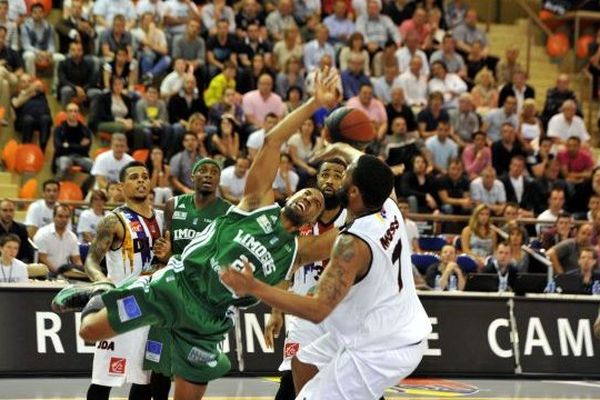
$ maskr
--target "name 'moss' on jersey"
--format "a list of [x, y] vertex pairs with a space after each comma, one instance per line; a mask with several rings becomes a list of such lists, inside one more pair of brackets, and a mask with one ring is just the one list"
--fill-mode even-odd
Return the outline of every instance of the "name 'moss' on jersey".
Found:
[[417, 295], [412, 273], [411, 253], [402, 216], [395, 202], [388, 198], [380, 211], [357, 218], [341, 232], [351, 234], [362, 240], [370, 247], [372, 258], [368, 273], [361, 280], [354, 284], [347, 295], [324, 322], [326, 330], [334, 334], [343, 345], [349, 348], [359, 348], [363, 350], [383, 350], [387, 348], [408, 346], [419, 342], [426, 338], [431, 330], [429, 319]]
[[113, 283], [118, 284], [130, 276], [138, 276], [146, 271], [150, 271], [153, 259], [153, 249], [154, 241], [161, 237], [161, 230], [163, 221], [154, 212], [151, 218], [146, 218], [125, 206], [121, 206], [111, 211], [117, 216], [123, 227], [124, 231], [124, 236], [120, 247], [116, 249], [110, 249], [106, 255], [106, 264], [108, 273], [108, 277]]

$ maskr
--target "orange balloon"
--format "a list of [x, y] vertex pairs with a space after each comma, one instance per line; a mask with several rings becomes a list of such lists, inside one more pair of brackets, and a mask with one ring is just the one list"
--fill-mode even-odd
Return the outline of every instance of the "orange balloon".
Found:
[[19, 147], [19, 145], [15, 139], [11, 139], [4, 148], [2, 152], [2, 159], [8, 171], [13, 172], [15, 169], [17, 150]]
[[588, 56], [589, 45], [595, 41], [595, 37], [591, 35], [584, 35], [577, 40], [576, 47], [576, 56], [579, 58], [587, 58]]
[[550, 30], [554, 30], [560, 26], [563, 25], [563, 21], [557, 20], [555, 19], [556, 15], [552, 12], [548, 10], [544, 9], [543, 9], [539, 11], [538, 16], [540, 19], [542, 21], [548, 26]]
[[133, 152], [132, 157], [137, 161], [144, 163], [146, 162], [149, 156], [149, 150], [147, 149], [138, 149]]
[[59, 187], [58, 200], [79, 201], [83, 200], [83, 194], [80, 186], [75, 183], [71, 181], [61, 181]]
[[568, 51], [570, 46], [569, 39], [564, 33], [558, 33], [548, 37], [546, 46], [547, 52], [551, 57], [564, 57]]
[[53, 4], [52, 0], [26, 0], [27, 8], [29, 14], [31, 11], [31, 6], [34, 4], [39, 3], [43, 5], [45, 14], [47, 15], [51, 12], [53, 5]]
[[38, 188], [38, 183], [37, 179], [33, 178], [30, 179], [26, 181], [26, 182], [21, 188], [19, 192], [19, 196], [20, 198], [29, 199], [33, 199], [39, 197], [37, 196]]
[[22, 144], [18, 149], [16, 153], [16, 157], [15, 170], [20, 173], [35, 173], [39, 172], [43, 168], [44, 162], [44, 155], [40, 147], [34, 144]]

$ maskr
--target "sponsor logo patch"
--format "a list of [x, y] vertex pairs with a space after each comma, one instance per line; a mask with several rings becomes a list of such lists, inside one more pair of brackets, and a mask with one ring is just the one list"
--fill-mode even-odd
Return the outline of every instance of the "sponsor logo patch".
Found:
[[122, 375], [125, 373], [126, 363], [126, 359], [124, 358], [111, 357], [110, 359], [109, 368], [109, 374], [116, 375]]
[[156, 341], [148, 340], [146, 346], [145, 358], [150, 361], [157, 363], [160, 361], [163, 345], [161, 342]]
[[296, 355], [299, 350], [300, 344], [295, 342], [286, 342], [284, 346], [284, 357], [285, 359], [294, 357]]
[[[185, 220], [187, 217], [187, 212], [185, 211], [174, 211], [172, 218], [174, 219], [181, 220]], [[185, 206], [184, 207], [185, 209]]]
[[268, 234], [273, 232], [273, 228], [269, 220], [266, 215], [262, 215], [256, 218], [256, 222], [260, 225], [261, 229], [267, 234]]
[[140, 317], [142, 314], [141, 310], [134, 296], [132, 295], [127, 297], [117, 300], [118, 314], [121, 322], [126, 322]]
[[205, 364], [212, 368], [217, 367], [217, 357], [216, 355], [196, 347], [192, 347], [188, 355], [187, 359], [191, 362], [197, 364]]

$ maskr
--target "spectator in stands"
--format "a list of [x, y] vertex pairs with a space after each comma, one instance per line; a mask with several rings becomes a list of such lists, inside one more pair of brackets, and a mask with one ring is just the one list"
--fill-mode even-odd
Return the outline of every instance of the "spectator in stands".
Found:
[[429, 153], [432, 165], [435, 172], [441, 174], [446, 174], [450, 160], [458, 157], [458, 145], [449, 137], [451, 128], [448, 121], [440, 121], [436, 131], [436, 135], [430, 137], [425, 141], [425, 145]]
[[521, 143], [517, 138], [514, 126], [508, 122], [502, 123], [500, 140], [494, 141], [491, 147], [492, 157], [492, 163], [497, 172], [498, 175], [502, 175], [508, 172], [511, 159], [516, 156], [520, 156], [524, 157], [526, 153]]
[[414, 34], [417, 40], [417, 47], [423, 49], [430, 47], [430, 43], [429, 43], [431, 31], [431, 27], [428, 22], [428, 17], [425, 8], [417, 7], [414, 12], [411, 19], [404, 20], [399, 27], [399, 29], [401, 36], [405, 41], [405, 45], [408, 45], [406, 40]]
[[465, 62], [467, 70], [467, 76], [469, 80], [473, 81], [476, 77], [479, 72], [484, 69], [491, 69], [490, 65], [492, 62], [488, 56], [484, 52], [484, 44], [479, 41], [475, 41], [471, 47], [471, 51], [465, 56]]
[[21, 245], [19, 247], [17, 255], [16, 253], [16, 258], [26, 263], [32, 263], [34, 260], [34, 251], [28, 239], [28, 231], [25, 225], [14, 220], [15, 210], [15, 204], [10, 200], [4, 199], [0, 201], [0, 237], [10, 234], [16, 235], [20, 240]]
[[499, 178], [504, 185], [507, 201], [519, 204], [519, 215], [522, 217], [533, 217], [533, 213], [535, 198], [535, 186], [530, 178], [525, 175], [525, 160], [523, 156], [519, 155], [514, 155], [510, 160], [508, 171]]
[[299, 131], [291, 136], [287, 143], [290, 158], [295, 168], [299, 175], [299, 188], [307, 187], [308, 183], [314, 183], [314, 178], [317, 174], [317, 169], [310, 165], [308, 161], [311, 156], [318, 147], [318, 130], [313, 119], [306, 119], [303, 123]]
[[333, 13], [323, 19], [323, 24], [329, 29], [329, 42], [334, 45], [345, 43], [355, 31], [355, 25], [348, 15], [348, 6], [346, 0], [335, 0]]
[[467, 144], [462, 153], [462, 161], [469, 180], [476, 179], [482, 172], [485, 168], [492, 165], [492, 155], [490, 147], [487, 144], [487, 137], [485, 132], [477, 131], [472, 134], [472, 143]]
[[112, 23], [112, 27], [103, 31], [99, 38], [100, 54], [104, 61], [107, 62], [113, 61], [116, 57], [117, 49], [124, 48], [127, 50], [127, 61], [131, 62], [133, 59], [133, 35], [127, 30], [125, 16], [118, 13], [114, 18]]
[[206, 107], [211, 107], [222, 100], [226, 88], [235, 89], [236, 85], [235, 75], [236, 77], [236, 65], [230, 61], [226, 61], [223, 70], [212, 79], [203, 95]]
[[543, 249], [547, 250], [561, 242], [574, 237], [576, 232], [573, 228], [573, 216], [569, 213], [564, 212], [559, 215], [554, 224], [551, 228], [545, 230], [540, 237]]
[[497, 108], [499, 94], [495, 84], [495, 81], [493, 76], [489, 69], [485, 68], [478, 72], [474, 79], [475, 85], [471, 91], [473, 98], [473, 102], [477, 112], [480, 114], [484, 115], [492, 109]]
[[453, 158], [449, 161], [448, 172], [437, 179], [437, 193], [440, 200], [440, 208], [443, 213], [453, 215], [469, 215], [474, 205], [469, 193], [470, 187], [469, 182], [463, 174], [463, 167], [459, 158]]
[[222, 171], [219, 186], [222, 197], [226, 200], [233, 204], [238, 204], [243, 194], [246, 182], [248, 170], [250, 166], [250, 161], [244, 157], [237, 157], [235, 164], [226, 168]]
[[139, 45], [138, 51], [139, 55], [140, 73], [145, 84], [149, 84], [153, 83], [155, 78], [160, 77], [167, 71], [171, 63], [171, 59], [169, 55], [165, 33], [155, 24], [153, 13], [147, 12], [141, 16], [138, 28], [135, 29], [131, 32]]
[[594, 194], [589, 198], [588, 205], [588, 211], [584, 213], [577, 215], [576, 214], [576, 219], [580, 219], [589, 221], [593, 221], [593, 214], [596, 210], [600, 209], [600, 196], [595, 194]]
[[236, 79], [237, 83], [236, 88], [239, 93], [245, 94], [258, 88], [258, 81], [260, 77], [265, 74], [270, 75], [274, 82], [276, 73], [266, 65], [264, 55], [258, 53], [253, 56], [250, 68], [242, 68]]
[[135, 108], [136, 123], [143, 127], [146, 137], [150, 137], [152, 143], [159, 143], [163, 149], [168, 149], [171, 144], [173, 133], [172, 128], [168, 122], [169, 118], [166, 105], [164, 100], [160, 99], [159, 93], [157, 88], [153, 86], [148, 86], [142, 99], [137, 102]]
[[208, 116], [208, 125], [214, 126], [216, 128], [220, 123], [221, 114], [228, 114], [233, 116], [237, 125], [242, 126], [245, 120], [243, 109], [235, 100], [236, 93], [234, 89], [226, 88], [222, 97], [221, 101], [215, 104], [209, 109]]
[[346, 45], [342, 47], [342, 48], [339, 54], [339, 66], [341, 71], [348, 69], [351, 55], [355, 54], [362, 56], [363, 64], [363, 71], [365, 75], [370, 76], [371, 72], [369, 58], [369, 53], [365, 49], [364, 37], [362, 33], [358, 32], [354, 32], [349, 38]]
[[456, 27], [453, 31], [453, 36], [456, 41], [457, 49], [465, 54], [470, 53], [473, 45], [475, 42], [479, 42], [483, 45], [482, 52], [486, 57], [488, 53], [488, 42], [486, 34], [477, 27], [478, 17], [476, 9], [470, 9], [465, 13], [464, 22]]
[[[408, 132], [417, 132], [417, 126], [414, 113], [410, 107], [405, 104], [405, 99], [404, 90], [399, 86], [395, 85], [391, 88], [390, 101], [386, 106], [386, 112], [388, 121], [393, 121], [396, 117], [400, 117], [404, 118], [406, 128]], [[389, 123], [387, 135], [392, 134], [392, 127]]]
[[535, 178], [533, 192], [535, 193], [534, 208], [534, 213], [538, 214], [544, 211], [547, 206], [547, 201], [550, 196], [551, 191], [556, 188], [562, 189], [565, 194], [565, 198], [569, 199], [572, 195], [572, 189], [567, 184], [565, 180], [560, 177], [560, 169], [558, 161], [553, 159], [546, 163], [541, 176]]
[[436, 194], [436, 184], [435, 177], [430, 172], [429, 164], [425, 156], [418, 154], [413, 157], [412, 169], [406, 172], [402, 175], [400, 180], [396, 180], [395, 191], [398, 195], [407, 198], [411, 208], [411, 212], [422, 213], [431, 213], [439, 208], [438, 202], [432, 194]]
[[178, 94], [172, 96], [169, 101], [167, 107], [169, 118], [169, 122], [173, 125], [174, 131], [174, 142], [178, 145], [186, 122], [192, 114], [199, 113], [206, 114], [206, 107], [198, 91], [196, 83], [196, 78], [192, 75], [186, 74], [184, 77], [183, 87]]
[[151, 149], [149, 158], [146, 162], [146, 166], [148, 170], [152, 192], [155, 194], [153, 205], [164, 205], [168, 199], [173, 196], [173, 191], [169, 184], [171, 173], [170, 166], [166, 163], [163, 150], [160, 146], [155, 146]]
[[443, 121], [445, 122], [449, 122], [449, 115], [447, 111], [443, 109], [444, 98], [442, 93], [437, 91], [429, 94], [428, 102], [428, 106], [420, 111], [417, 116], [417, 120], [419, 133], [422, 138], [426, 139], [436, 134], [439, 123]]
[[92, 23], [83, 13], [83, 5], [81, 0], [73, 0], [69, 9], [69, 14], [65, 16], [56, 24], [55, 28], [59, 38], [59, 49], [61, 54], [67, 54], [71, 43], [76, 42], [82, 46], [83, 53], [87, 56], [93, 56], [95, 52], [95, 45], [94, 41], [96, 37], [96, 32]]
[[201, 10], [202, 22], [209, 35], [215, 35], [218, 29], [217, 26], [221, 20], [226, 20], [228, 23], [228, 29], [231, 34], [236, 32], [235, 14], [232, 8], [226, 4], [225, 0], [213, 0], [202, 7]]
[[496, 177], [496, 170], [491, 166], [486, 166], [481, 173], [481, 176], [471, 181], [470, 188], [470, 193], [475, 204], [485, 204], [493, 211], [495, 215], [501, 215], [506, 202], [506, 195], [504, 185]]
[[96, 235], [96, 229], [101, 219], [105, 216], [107, 212], [104, 207], [109, 199], [103, 190], [93, 190], [90, 199], [89, 208], [83, 210], [79, 217], [77, 227], [77, 232], [79, 239], [82, 243], [92, 243]]
[[93, 10], [93, 12], [97, 33], [101, 36], [104, 31], [109, 30], [119, 15], [122, 16], [125, 23], [124, 27], [128, 30], [132, 29], [135, 24], [137, 16], [134, 4], [131, 0], [96, 0]]
[[0, 25], [6, 29], [6, 43], [8, 43], [8, 47], [17, 52], [20, 50], [19, 35], [18, 27], [16, 22], [9, 20], [8, 13], [9, 15], [9, 2], [6, 0], [0, 0]]
[[274, 113], [268, 113], [265, 118], [262, 128], [255, 131], [250, 134], [246, 143], [248, 154], [248, 159], [252, 162], [258, 151], [262, 146], [264, 142], [264, 138], [267, 133], [279, 122], [279, 116]]
[[247, 68], [251, 67], [252, 60], [257, 53], [264, 57], [265, 63], [270, 69], [273, 65], [272, 54], [272, 46], [271, 42], [261, 36], [261, 26], [256, 22], [249, 24], [242, 38], [241, 37], [240, 47], [238, 51], [238, 59], [240, 67]]
[[585, 180], [581, 183], [575, 185], [575, 194], [573, 198], [578, 200], [570, 205], [569, 209], [574, 212], [586, 212], [588, 211], [587, 207], [589, 200], [592, 195], [600, 195], [600, 167], [596, 167], [592, 172], [591, 178]]
[[463, 0], [452, 0], [447, 2], [445, 6], [445, 21], [448, 29], [453, 29], [455, 28], [464, 22], [464, 19], [467, 12], [467, 7]]
[[106, 189], [110, 198], [110, 193], [107, 186], [111, 182], [119, 182], [119, 175], [122, 168], [128, 163], [134, 160], [127, 152], [128, 149], [126, 136], [122, 133], [114, 133], [111, 138], [111, 150], [102, 153], [95, 158], [92, 168], [91, 173], [96, 179], [96, 189]]
[[299, 31], [297, 26], [294, 24], [284, 29], [282, 39], [276, 42], [273, 48], [273, 65], [276, 70], [280, 71], [284, 70], [286, 63], [289, 58], [294, 57], [298, 59], [302, 59], [303, 53], [303, 48], [299, 38]]
[[219, 126], [216, 134], [211, 135], [211, 146], [214, 159], [222, 159], [225, 166], [233, 164], [240, 153], [240, 136], [238, 132], [239, 129], [232, 114], [222, 114]]
[[507, 87], [506, 86], [510, 87], [510, 83], [514, 84], [514, 76], [517, 71], [522, 72], [525, 74], [525, 70], [521, 64], [518, 60], [519, 54], [519, 48], [515, 45], [511, 45], [505, 49], [505, 58], [499, 61], [496, 67], [496, 76], [498, 79], [498, 85]]
[[563, 175], [568, 182], [579, 183], [591, 176], [595, 163], [588, 150], [589, 149], [581, 149], [581, 139], [577, 136], [572, 136], [567, 139], [565, 148], [560, 151], [557, 155], [557, 159], [560, 165], [562, 177]]
[[39, 262], [47, 266], [50, 272], [57, 273], [62, 266], [67, 265], [74, 265], [81, 268], [83, 267], [79, 251], [78, 238], [69, 228], [71, 216], [71, 209], [65, 205], [57, 204], [53, 209], [53, 222], [40, 228], [34, 235], [33, 240], [38, 249]]
[[[211, 157], [210, 151], [208, 150], [210, 146], [209, 141], [209, 136], [205, 130], [206, 123], [206, 119], [203, 114], [199, 113], [195, 113], [190, 116], [185, 126], [188, 131], [196, 135], [198, 142], [197, 151], [201, 158]], [[178, 151], [182, 148], [182, 144], [180, 139], [180, 142], [173, 145]]]
[[401, 116], [397, 116], [392, 120], [391, 127], [391, 132], [384, 137], [379, 147], [379, 155], [391, 168], [397, 180], [399, 178], [399, 174], [403, 174], [404, 170], [412, 168], [412, 158], [417, 154], [424, 152], [424, 144], [415, 130], [408, 132], [406, 120]]
[[280, 0], [277, 5], [277, 9], [270, 12], [266, 19], [265, 23], [268, 33], [273, 40], [278, 41], [284, 38], [286, 28], [297, 25], [293, 15], [294, 5], [292, 0]]
[[162, 81], [160, 85], [160, 89], [161, 97], [167, 102], [171, 97], [177, 93], [182, 89], [183, 85], [184, 78], [186, 74], [186, 61], [180, 58], [175, 60], [173, 67], [173, 71], [166, 76]]
[[435, 0], [429, 0], [433, 6], [428, 13], [428, 22], [431, 28], [431, 31], [427, 41], [424, 50], [426, 50], [429, 56], [433, 53], [432, 52], [440, 49], [444, 37], [448, 32], [444, 29], [445, 27], [442, 20], [443, 16], [442, 11], [434, 5]]
[[491, 208], [484, 204], [479, 204], [474, 208], [469, 220], [468, 226], [464, 228], [461, 234], [461, 244], [463, 252], [474, 258], [481, 269], [485, 264], [485, 259], [492, 255], [496, 246], [497, 236], [491, 225]]
[[104, 63], [102, 70], [102, 87], [105, 89], [110, 89], [111, 81], [112, 78], [118, 78], [122, 80], [124, 87], [124, 91], [132, 100], [137, 101], [139, 98], [139, 92], [136, 91], [135, 87], [137, 83], [137, 79], [138, 73], [136, 64], [129, 61], [128, 53], [125, 47], [120, 47], [116, 49], [115, 57], [112, 61]]
[[0, 283], [26, 283], [28, 280], [28, 275], [27, 266], [23, 261], [18, 258], [18, 255], [21, 243], [21, 239], [16, 234], [8, 234], [0, 236], [0, 272], [3, 274], [0, 277]]
[[579, 286], [578, 288], [569, 288], [569, 293], [577, 292], [575, 294], [592, 294], [592, 287], [596, 281], [600, 280], [600, 274], [598, 271], [598, 260], [597, 262], [598, 255], [596, 249], [589, 247], [585, 247], [580, 250], [579, 256], [577, 262], [577, 267], [564, 273], [564, 275], [573, 276], [578, 280]]
[[165, 3], [161, 0], [139, 0], [136, 5], [136, 12], [139, 19], [146, 13], [150, 13], [152, 15], [154, 23], [160, 26], [163, 26], [163, 22], [165, 10]]
[[543, 127], [541, 121], [537, 116], [537, 112], [535, 100], [532, 98], [524, 100], [522, 109], [520, 113], [519, 120], [518, 134], [521, 138], [526, 146], [527, 147], [532, 147], [533, 143], [531, 142], [539, 141], [543, 132]]
[[172, 37], [183, 34], [189, 21], [194, 20], [200, 21], [201, 16], [200, 11], [194, 2], [190, 0], [166, 0], [164, 8], [164, 23], [168, 35]]
[[384, 66], [383, 71], [383, 75], [372, 79], [372, 82], [375, 96], [386, 106], [390, 103], [391, 99], [391, 92], [394, 85], [398, 76], [398, 68], [395, 62]]
[[285, 98], [288, 91], [291, 87], [296, 87], [304, 91], [304, 81], [301, 60], [295, 57], [289, 57], [284, 69], [278, 73], [276, 79], [276, 92], [281, 98]]
[[483, 129], [487, 134], [489, 139], [494, 142], [501, 139], [501, 132], [503, 131], [505, 123], [513, 126], [513, 130], [518, 128], [518, 116], [516, 112], [516, 106], [517, 104], [515, 96], [507, 96], [502, 107], [499, 107], [491, 110], [483, 117]]
[[238, 55], [239, 47], [236, 36], [232, 34], [229, 28], [230, 25], [227, 19], [220, 19], [217, 24], [217, 30], [215, 34], [209, 37], [206, 43], [206, 56], [209, 78], [211, 78], [215, 76], [223, 70], [225, 66], [225, 62], [229, 61], [237, 65], [238, 61]]
[[525, 227], [519, 220], [519, 204], [512, 202], [506, 202], [505, 206], [501, 215], [505, 220], [504, 224], [499, 228], [506, 234], [504, 235], [508, 236], [510, 229], [516, 226], [521, 230], [524, 236], [522, 241], [526, 244], [529, 240], [529, 236]]
[[11, 94], [17, 90], [20, 76], [23, 72], [23, 62], [18, 52], [10, 48], [7, 44], [7, 31], [6, 27], [0, 25], [0, 107], [4, 108], [6, 114], [0, 121], [0, 126], [4, 126], [8, 125], [10, 111], [12, 110], [10, 103]]
[[541, 117], [544, 127], [548, 126], [550, 119], [555, 115], [561, 111], [565, 101], [572, 100], [575, 104], [577, 110], [578, 108], [575, 92], [570, 87], [570, 77], [566, 74], [559, 74], [557, 78], [556, 85], [555, 87], [548, 89], [544, 106]]
[[399, 31], [390, 18], [390, 17], [381, 13], [381, 3], [377, 0], [367, 0], [367, 14], [358, 16], [356, 20], [356, 31], [362, 34], [366, 41], [367, 52], [372, 55], [380, 51], [390, 39], [398, 45], [403, 41]]
[[329, 31], [326, 25], [322, 24], [318, 24], [316, 27], [316, 36], [314, 40], [310, 41], [304, 45], [304, 65], [307, 71], [309, 72], [318, 67], [319, 61], [325, 53], [335, 59], [335, 51], [332, 45], [328, 43]]
[[401, 197], [397, 199], [397, 203], [400, 210], [404, 219], [408, 241], [410, 243], [412, 252], [415, 253], [420, 253], [421, 251], [418, 240], [420, 236], [419, 231], [417, 225], [414, 221], [410, 219], [410, 207], [408, 201], [404, 198]]
[[261, 127], [265, 121], [266, 114], [273, 113], [279, 117], [283, 116], [285, 109], [284, 104], [280, 96], [273, 92], [273, 78], [268, 74], [264, 74], [259, 77], [257, 90], [250, 91], [243, 96], [242, 107], [244, 111], [246, 122], [256, 127]]
[[42, 82], [34, 79], [30, 74], [21, 74], [19, 81], [19, 90], [16, 95], [11, 100], [11, 104], [14, 109], [16, 114], [15, 129], [21, 133], [22, 143], [32, 143], [35, 131], [39, 131], [39, 143], [43, 153], [49, 139], [52, 122], [49, 105], [45, 93], [45, 89]]
[[9, 7], [8, 10], [8, 20], [15, 23], [19, 26], [23, 23], [26, 17], [27, 13], [27, 5], [25, 0], [8, 0]]
[[175, 193], [193, 193], [192, 169], [196, 162], [203, 158], [198, 152], [198, 138], [196, 134], [191, 132], [186, 132], [183, 136], [183, 150], [172, 157], [170, 161], [170, 172], [171, 186], [175, 189]]
[[498, 274], [499, 284], [504, 283], [509, 289], [513, 289], [519, 271], [512, 258], [512, 255], [510, 242], [500, 242], [493, 256], [489, 258], [483, 270], [484, 273]]
[[364, 60], [362, 55], [353, 52], [350, 56], [348, 64], [348, 69], [342, 71], [341, 76], [343, 91], [343, 98], [347, 100], [357, 95], [364, 84], [370, 84], [370, 78], [364, 73], [363, 68]]
[[583, 120], [580, 116], [576, 115], [577, 109], [577, 105], [574, 100], [566, 100], [563, 104], [560, 112], [551, 117], [548, 123], [547, 136], [553, 138], [555, 144], [566, 144], [568, 138], [575, 136], [579, 138], [584, 146], [585, 147], [589, 147], [590, 136]]
[[593, 233], [593, 226], [590, 222], [580, 225], [574, 238], [564, 240], [551, 247], [546, 253], [552, 264], [555, 273], [560, 274], [578, 268], [578, 260], [581, 253], [582, 249], [590, 246]]
[[548, 200], [548, 208], [537, 216], [537, 221], [543, 222], [536, 225], [536, 229], [537, 235], [541, 237], [541, 234], [545, 232], [558, 218], [561, 213], [563, 213], [563, 207], [565, 203], [565, 193], [563, 189], [559, 187], [555, 187], [550, 193]]
[[101, 92], [97, 87], [97, 76], [94, 61], [84, 58], [82, 43], [73, 41], [69, 47], [69, 55], [65, 60], [61, 62], [58, 68], [58, 91], [61, 103], [64, 109], [72, 100], [79, 104], [89, 103], [95, 100]]
[[295, 193], [299, 184], [299, 177], [292, 167], [292, 162], [289, 155], [285, 153], [281, 153], [278, 171], [273, 184], [274, 200], [280, 204], [284, 204], [286, 199]]
[[[555, 160], [555, 154], [553, 151], [553, 142], [552, 138], [545, 136], [540, 138], [538, 142], [538, 149], [533, 152], [527, 159], [528, 167], [534, 177], [539, 177], [543, 175], [545, 170], [546, 166], [550, 161]], [[560, 169], [557, 163], [557, 173], [560, 173]]]
[[427, 76], [423, 71], [423, 62], [420, 57], [413, 57], [410, 62], [409, 69], [400, 75], [397, 79], [397, 84], [403, 89], [406, 99], [407, 104], [415, 110], [420, 111], [427, 103]]
[[301, 88], [295, 86], [291, 86], [288, 90], [286, 94], [285, 99], [286, 115], [290, 113], [300, 106], [303, 102], [304, 94]]
[[[197, 74], [201, 75], [206, 63], [206, 45], [204, 39], [199, 35], [200, 31], [200, 22], [194, 19], [190, 19], [185, 25], [185, 30], [180, 34], [174, 38], [171, 50], [171, 55], [172, 59], [176, 60], [180, 59], [184, 60], [186, 65], [183, 69], [186, 70], [190, 69]], [[177, 65], [175, 65], [174, 69], [178, 70]]]
[[450, 124], [452, 128], [451, 136], [454, 141], [462, 147], [471, 142], [474, 133], [479, 131], [480, 125], [479, 117], [475, 111], [473, 106], [472, 97], [469, 93], [462, 93], [458, 98], [458, 107], [448, 111], [450, 119]]
[[441, 249], [440, 256], [440, 261], [429, 266], [426, 271], [425, 278], [427, 285], [435, 290], [443, 291], [448, 290], [449, 281], [451, 275], [455, 275], [457, 282], [457, 289], [460, 291], [464, 290], [466, 284], [466, 280], [463, 272], [456, 262], [456, 249], [451, 245], [446, 245]]
[[516, 108], [519, 115], [523, 108], [526, 99], [535, 99], [535, 89], [526, 83], [527, 75], [525, 71], [519, 69], [514, 72], [512, 78], [512, 83], [510, 82], [506, 83], [502, 88], [500, 92], [498, 101], [499, 107], [502, 107], [507, 97], [511, 96], [515, 97], [517, 104]]
[[440, 49], [435, 51], [431, 56], [429, 61], [432, 65], [436, 61], [442, 61], [447, 68], [448, 72], [456, 74], [462, 79], [467, 78], [467, 72], [465, 63], [463, 58], [456, 50], [456, 44], [454, 39], [451, 34], [445, 34]]
[[107, 184], [106, 190], [108, 198], [107, 203], [111, 205], [119, 205], [125, 202], [125, 199], [121, 183], [112, 181]]
[[357, 95], [349, 99], [346, 104], [349, 107], [361, 110], [367, 115], [373, 124], [379, 140], [383, 139], [387, 131], [388, 127], [387, 115], [384, 104], [378, 99], [373, 96], [373, 86], [369, 83], [362, 83]]
[[410, 67], [410, 63], [413, 57], [418, 57], [422, 60], [421, 74], [428, 76], [430, 75], [430, 69], [427, 55], [419, 47], [419, 38], [417, 32], [410, 32], [404, 39], [404, 46], [400, 48], [394, 53], [398, 64], [400, 73], [406, 72]]
[[89, 156], [92, 138], [92, 131], [79, 120], [79, 107], [74, 103], [69, 103], [66, 108], [67, 119], [54, 130], [54, 151], [53, 170], [56, 174], [56, 179], [60, 181], [64, 180], [68, 177], [70, 168], [74, 165], [79, 166], [84, 173], [90, 173], [93, 165], [93, 161]]
[[392, 20], [395, 25], [400, 26], [406, 20], [410, 19], [414, 12], [416, 5], [414, 1], [408, 0], [393, 0], [385, 3], [383, 9], [383, 14], [388, 15]]
[[25, 65], [25, 69], [29, 75], [36, 76], [37, 68], [52, 68], [54, 81], [56, 82], [58, 64], [65, 59], [64, 55], [56, 51], [54, 44], [54, 39], [55, 33], [53, 25], [46, 19], [44, 7], [41, 3], [34, 3], [31, 7], [31, 16], [27, 18], [20, 28], [21, 47], [23, 52], [23, 57]]
[[235, 15], [236, 31], [237, 36], [241, 39], [245, 38], [250, 34], [251, 26], [253, 25], [260, 29], [260, 36], [266, 38], [267, 34], [265, 26], [265, 17], [260, 4], [255, 0], [241, 0], [241, 7]]

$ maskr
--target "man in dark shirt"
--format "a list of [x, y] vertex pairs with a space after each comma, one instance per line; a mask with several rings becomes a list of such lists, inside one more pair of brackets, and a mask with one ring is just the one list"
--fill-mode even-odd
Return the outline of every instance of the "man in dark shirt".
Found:
[[23, 61], [19, 54], [10, 48], [10, 47], [6, 42], [8, 33], [6, 27], [0, 25], [0, 107], [3, 107], [7, 114], [0, 121], [2, 125], [8, 124], [8, 114], [11, 110], [10, 103], [10, 96], [17, 88], [19, 77], [23, 71]]
[[[408, 133], [409, 132], [417, 131], [417, 126], [414, 113], [410, 107], [405, 104], [404, 92], [402, 88], [398, 86], [393, 86], [391, 90], [391, 102], [385, 106], [388, 121], [393, 121], [397, 117], [403, 117], [406, 123]], [[392, 134], [391, 129], [391, 124], [388, 124], [388, 135]]]
[[268, 67], [272, 67], [272, 45], [268, 40], [260, 38], [260, 28], [258, 24], [252, 22], [247, 29], [247, 35], [241, 40], [238, 57], [240, 66], [247, 68], [251, 68], [253, 59], [256, 54], [262, 54], [264, 57], [265, 65]]
[[505, 190], [507, 202], [512, 202], [519, 205], [519, 215], [522, 217], [533, 217], [534, 202], [535, 198], [534, 187], [532, 180], [528, 177], [524, 175], [525, 167], [525, 161], [523, 156], [519, 155], [516, 155], [511, 158], [507, 173], [500, 177], [500, 181], [503, 183]]
[[559, 112], [564, 102], [568, 100], [574, 100], [578, 106], [577, 109], [577, 115], [581, 116], [582, 115], [580, 106], [576, 98], [574, 91], [570, 89], [570, 80], [568, 74], [561, 74], [557, 77], [556, 86], [547, 90], [545, 103], [541, 118], [544, 128], [547, 128], [547, 125], [552, 116], [553, 116]]
[[239, 45], [234, 34], [229, 34], [229, 23], [226, 19], [222, 19], [217, 22], [217, 33], [213, 36], [209, 37], [207, 43], [207, 59], [209, 78], [211, 78], [215, 76], [223, 70], [225, 61], [230, 61], [237, 65], [238, 61], [237, 54], [239, 50]]
[[33, 134], [35, 130], [39, 130], [39, 141], [42, 151], [44, 151], [49, 137], [52, 124], [52, 118], [50, 114], [50, 108], [46, 97], [43, 83], [35, 79], [30, 74], [22, 74], [19, 80], [19, 93], [11, 99], [11, 103], [16, 113], [15, 129], [20, 132], [24, 143], [31, 143], [33, 139]]
[[415, 2], [408, 0], [393, 0], [387, 2], [383, 8], [383, 14], [387, 15], [391, 18], [395, 25], [399, 26], [406, 20], [411, 19], [414, 12], [416, 6]]
[[447, 174], [440, 176], [437, 183], [438, 189], [438, 196], [441, 202], [441, 210], [447, 214], [451, 214], [470, 215], [474, 204], [470, 196], [469, 190], [470, 186], [468, 179], [464, 175], [462, 162], [457, 158], [449, 160], [448, 170]]
[[595, 281], [600, 280], [600, 275], [597, 269], [597, 254], [593, 247], [585, 247], [580, 250], [578, 260], [578, 268], [568, 271], [563, 275], [575, 277], [576, 284], [572, 287], [568, 288], [563, 287], [563, 293], [572, 294], [592, 294], [592, 287]]
[[504, 123], [501, 128], [501, 139], [493, 143], [491, 148], [492, 158], [492, 164], [495, 169], [498, 176], [502, 176], [508, 172], [510, 162], [513, 157], [518, 155], [522, 156], [526, 156], [526, 153], [523, 149], [521, 143], [517, 140], [514, 128], [511, 123]]
[[5, 199], [0, 201], [0, 236], [10, 233], [16, 234], [21, 241], [17, 258], [25, 263], [30, 263], [34, 262], [34, 250], [29, 241], [26, 226], [14, 220], [15, 209], [15, 205], [12, 201]]
[[67, 119], [59, 126], [54, 131], [54, 136], [55, 160], [53, 165], [58, 181], [62, 180], [68, 175], [70, 168], [74, 165], [81, 167], [82, 171], [86, 173], [90, 172], [94, 161], [88, 157], [91, 144], [92, 134], [89, 128], [79, 121], [79, 108], [75, 103], [71, 103], [66, 106]]
[[82, 43], [84, 55], [93, 55], [94, 51], [94, 41], [96, 34], [93, 25], [90, 21], [83, 17], [83, 9], [81, 0], [72, 0], [69, 10], [69, 15], [63, 18], [56, 24], [55, 29], [59, 37], [59, 45], [60, 53], [65, 54], [69, 51], [69, 45], [74, 42]]
[[69, 56], [59, 64], [58, 71], [58, 75], [59, 81], [58, 86], [61, 103], [64, 109], [75, 97], [77, 103], [81, 104], [88, 101], [92, 101], [102, 92], [96, 86], [97, 77], [93, 62], [84, 58], [82, 44], [77, 42], [72, 42], [69, 47]]

